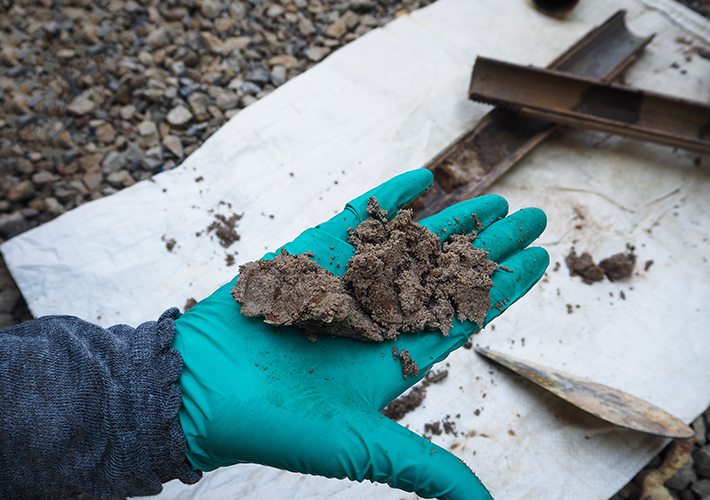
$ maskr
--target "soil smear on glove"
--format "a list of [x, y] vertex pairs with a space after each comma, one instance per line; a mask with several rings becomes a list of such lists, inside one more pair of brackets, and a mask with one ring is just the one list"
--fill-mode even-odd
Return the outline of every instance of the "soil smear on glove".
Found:
[[[487, 252], [474, 248], [471, 243], [477, 234], [453, 235], [443, 244], [437, 236], [413, 221], [411, 210], [402, 210], [390, 222], [374, 197], [369, 199], [367, 211], [371, 216], [351, 231], [348, 242], [355, 247], [356, 253], [349, 261], [343, 278], [336, 276], [312, 261], [313, 253], [290, 255], [284, 250], [272, 260], [262, 260], [240, 266], [240, 276], [231, 294], [242, 305], [241, 312], [249, 317], [263, 317], [266, 323], [274, 325], [293, 325], [303, 328], [310, 337], [319, 334], [374, 341], [394, 339], [401, 333], [421, 331], [440, 331], [447, 336], [454, 317], [482, 324], [491, 305], [490, 290], [493, 285], [490, 275], [501, 266], [487, 259]], [[414, 373], [415, 367], [408, 364], [405, 370]]]

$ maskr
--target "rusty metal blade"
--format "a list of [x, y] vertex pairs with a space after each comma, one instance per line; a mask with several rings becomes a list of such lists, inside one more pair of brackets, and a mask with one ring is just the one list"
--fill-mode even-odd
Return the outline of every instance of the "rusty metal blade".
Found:
[[478, 58], [475, 64], [469, 95], [471, 99], [509, 107], [525, 115], [567, 125], [592, 129], [710, 154], [710, 105], [670, 96], [602, 82], [598, 80], [567, 74], [557, 71], [522, 66], [485, 58]]
[[[556, 128], [556, 124], [535, 118], [522, 117], [506, 109], [496, 108], [485, 116], [473, 129], [465, 133], [423, 167], [433, 171], [435, 178], [433, 187], [413, 205], [416, 220], [435, 213], [455, 203], [481, 194], [497, 179], [551, 133]], [[551, 63], [548, 67], [559, 70], [610, 81], [633, 63], [654, 35], [639, 38], [628, 31], [625, 24], [625, 10], [620, 10], [604, 23], [591, 31]]]
[[476, 351], [546, 389], [576, 406], [604, 420], [620, 426], [649, 434], [670, 438], [690, 438], [694, 436], [694, 431], [679, 419], [659, 408], [643, 400], [616, 389], [579, 377], [477, 346]]

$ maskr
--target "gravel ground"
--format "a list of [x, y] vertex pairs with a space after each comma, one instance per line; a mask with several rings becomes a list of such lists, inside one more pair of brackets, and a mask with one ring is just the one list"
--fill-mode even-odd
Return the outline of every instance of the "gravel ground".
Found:
[[[429, 4], [434, 0], [137, 0], [0, 0], [0, 243], [88, 201], [107, 196], [166, 169], [174, 168], [232, 116], [350, 41], [404, 13]], [[666, 483], [672, 497], [684, 500], [710, 500], [710, 450], [704, 429], [710, 424], [710, 409], [693, 424], [699, 438], [690, 462]], [[0, 256], [0, 329], [33, 318]], [[614, 500], [635, 500], [639, 495], [638, 477], [615, 496]], [[683, 1], [701, 14], [710, 15], [708, 0]], [[649, 464], [648, 470], [659, 467], [663, 452]]]

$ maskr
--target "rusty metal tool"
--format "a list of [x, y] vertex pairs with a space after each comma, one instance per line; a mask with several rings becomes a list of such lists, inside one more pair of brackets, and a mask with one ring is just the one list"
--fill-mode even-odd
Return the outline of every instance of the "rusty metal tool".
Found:
[[475, 64], [469, 94], [470, 99], [508, 107], [526, 116], [553, 121], [560, 124], [591, 129], [710, 154], [710, 105], [661, 94], [603, 82], [596, 79], [567, 74], [557, 71], [523, 66], [479, 57]]
[[[485, 116], [472, 128], [425, 165], [435, 176], [435, 183], [424, 196], [414, 202], [415, 219], [424, 218], [460, 201], [482, 194], [490, 185], [556, 129], [556, 124], [545, 120], [520, 116], [506, 109], [496, 108]], [[628, 31], [625, 24], [625, 10], [620, 10], [602, 24], [591, 31], [551, 63], [548, 68], [599, 79], [603, 81], [611, 81], [635, 61], [654, 36], [638, 37]]]
[[613, 388], [579, 377], [477, 346], [476, 352], [506, 367], [546, 389], [576, 406], [604, 420], [620, 426], [649, 434], [670, 438], [683, 439], [692, 438], [695, 434], [693, 430], [679, 419], [659, 408], [645, 401]]

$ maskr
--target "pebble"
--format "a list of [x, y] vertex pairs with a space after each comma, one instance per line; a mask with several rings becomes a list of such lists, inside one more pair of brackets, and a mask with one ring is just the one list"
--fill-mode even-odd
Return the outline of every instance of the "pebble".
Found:
[[314, 62], [318, 62], [322, 60], [326, 56], [331, 52], [330, 48], [311, 45], [311, 46], [304, 50], [304, 55], [310, 60]]
[[707, 444], [707, 436], [705, 420], [701, 414], [691, 425], [696, 435], [696, 440], [697, 444], [701, 446]]
[[10, 202], [21, 202], [30, 199], [34, 196], [35, 192], [35, 188], [33, 182], [28, 179], [19, 182], [13, 185], [8, 191], [6, 195], [6, 199]]
[[111, 172], [106, 178], [107, 182], [116, 189], [119, 189], [133, 185], [135, 182], [127, 170], [120, 170], [115, 172]]
[[193, 116], [191, 112], [186, 107], [182, 105], [178, 105], [169, 112], [166, 117], [167, 121], [172, 125], [177, 126], [183, 126], [187, 124], [192, 120]]
[[113, 126], [109, 123], [105, 123], [96, 128], [96, 134], [97, 138], [101, 143], [106, 144], [110, 144], [115, 140], [116, 136], [116, 132]]
[[66, 109], [72, 114], [76, 116], [82, 116], [87, 114], [91, 112], [95, 109], [95, 103], [88, 99], [88, 97], [82, 94], [77, 97], [68, 105]]
[[26, 220], [19, 211], [14, 213], [0, 215], [0, 236], [4, 239], [9, 239], [25, 231], [29, 227]]
[[286, 81], [287, 76], [287, 72], [285, 67], [280, 65], [275, 65], [272, 69], [270, 76], [270, 80], [272, 84], [276, 87], [283, 85]]
[[110, 151], [106, 156], [103, 161], [101, 166], [101, 170], [104, 174], [108, 174], [116, 171], [122, 168], [127, 165], [128, 161], [126, 158], [126, 156], [119, 152], [115, 151]]
[[184, 154], [182, 143], [179, 137], [172, 135], [168, 135], [163, 138], [162, 143], [164, 147], [179, 159], [182, 159]]
[[663, 484], [667, 487], [679, 491], [686, 489], [691, 483], [699, 480], [693, 468], [694, 462], [691, 454], [687, 463], [682, 467], [670, 478]]
[[693, 454], [694, 464], [694, 468], [699, 477], [704, 478], [710, 479], [710, 445], [706, 445], [695, 450]]
[[155, 123], [149, 120], [145, 120], [137, 125], [138, 132], [143, 138], [147, 146], [150, 147], [154, 146], [159, 143], [158, 131]]

